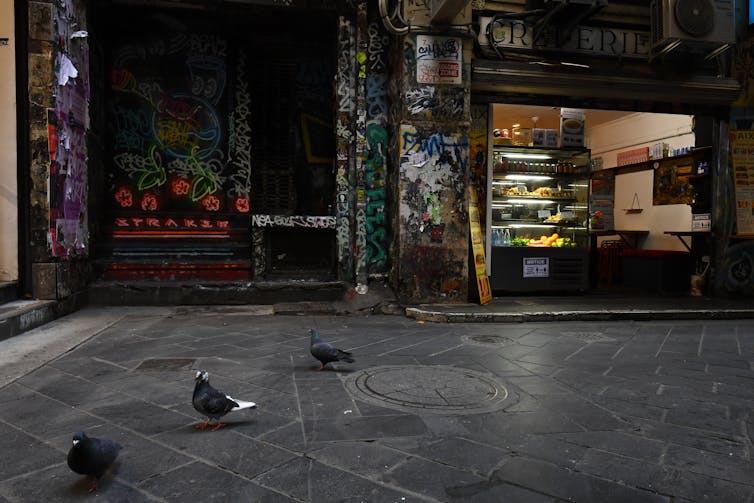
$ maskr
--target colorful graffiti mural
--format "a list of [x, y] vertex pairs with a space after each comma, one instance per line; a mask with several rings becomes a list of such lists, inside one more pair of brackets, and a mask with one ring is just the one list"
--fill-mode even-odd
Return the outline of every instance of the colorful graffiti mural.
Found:
[[[110, 180], [113, 200], [121, 210], [140, 210], [145, 212], [187, 210], [203, 212], [249, 213], [251, 158], [250, 153], [249, 96], [245, 83], [245, 56], [242, 52], [237, 59], [236, 82], [230, 125], [224, 120], [227, 73], [227, 42], [219, 36], [192, 34], [156, 40], [123, 43], [116, 53], [111, 71], [111, 87], [113, 98], [109, 112], [113, 125], [113, 160], [116, 167]], [[153, 72], [154, 67], [170, 68], [171, 72]], [[136, 205], [131, 202], [138, 199], [142, 204]], [[131, 192], [131, 198], [120, 196]]]

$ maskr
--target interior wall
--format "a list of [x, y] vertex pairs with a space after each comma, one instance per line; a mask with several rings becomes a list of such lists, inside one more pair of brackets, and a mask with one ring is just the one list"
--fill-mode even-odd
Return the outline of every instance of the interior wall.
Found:
[[4, 118], [0, 123], [0, 214], [4, 216], [0, 221], [0, 282], [18, 281], [18, 249], [17, 174], [15, 83], [15, 48], [14, 25], [14, 4], [10, 2], [0, 2], [0, 39], [7, 39], [7, 44], [0, 45], [0, 117]]
[[[686, 231], [691, 229], [691, 206], [684, 204], [653, 206], [654, 170], [647, 170], [617, 175], [615, 186], [615, 203], [614, 216], [615, 228], [629, 230], [649, 230], [649, 234], [640, 244], [640, 248], [686, 251], [686, 249], [676, 237], [663, 234], [667, 231]], [[593, 159], [601, 157], [604, 169], [616, 166], [617, 152], [649, 146], [661, 141], [669, 144], [670, 150], [694, 146], [695, 139], [692, 129], [693, 116], [685, 115], [637, 113], [587, 129], [585, 142], [591, 149]], [[643, 211], [639, 213], [629, 213], [623, 210], [638, 206], [634, 202], [635, 194]]]
[[632, 113], [617, 119], [590, 127], [588, 120], [585, 140], [586, 146], [590, 148], [593, 159], [601, 157], [604, 168], [614, 167], [617, 163], [617, 153], [644, 147], [651, 147], [654, 143], [662, 141], [669, 144], [670, 150], [694, 146], [695, 137], [692, 129], [693, 116], [685, 115], [644, 113]]

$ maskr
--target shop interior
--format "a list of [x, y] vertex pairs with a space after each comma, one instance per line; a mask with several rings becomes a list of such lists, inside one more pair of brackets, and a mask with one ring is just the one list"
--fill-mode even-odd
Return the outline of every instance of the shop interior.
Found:
[[[700, 136], [699, 118], [687, 115], [597, 110], [576, 110], [583, 115], [581, 149], [576, 145], [563, 146], [564, 110], [558, 107], [491, 104], [487, 223], [488, 241], [488, 265], [493, 291], [588, 290], [619, 291], [634, 290], [665, 294], [702, 295], [710, 262], [708, 242], [711, 204], [711, 126], [708, 138]], [[507, 157], [521, 154], [535, 158], [519, 162]], [[544, 263], [547, 269], [537, 273], [535, 265]], [[549, 130], [555, 138], [544, 138]], [[518, 270], [523, 259], [523, 274]]]

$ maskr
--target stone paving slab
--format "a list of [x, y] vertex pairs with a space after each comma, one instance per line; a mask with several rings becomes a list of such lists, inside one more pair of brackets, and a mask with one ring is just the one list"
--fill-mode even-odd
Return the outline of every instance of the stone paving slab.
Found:
[[[2, 343], [7, 357], [0, 356], [0, 374], [7, 376], [0, 391], [0, 502], [139, 501], [368, 502], [486, 503], [517, 502], [754, 502], [753, 424], [754, 390], [754, 320], [571, 321], [516, 324], [422, 322], [401, 316], [267, 315], [231, 308], [101, 308], [93, 306]], [[124, 446], [120, 458], [93, 496], [86, 493], [86, 481], [66, 468], [65, 457], [73, 431], [115, 439]], [[226, 416], [227, 425], [218, 431], [196, 430], [193, 425], [203, 420], [190, 405], [194, 371], [208, 369], [211, 383], [223, 392], [258, 403], [258, 408]], [[355, 354], [356, 362], [321, 371], [308, 352], [307, 328], [314, 326], [324, 338]], [[494, 394], [500, 401], [487, 408], [474, 408]]]

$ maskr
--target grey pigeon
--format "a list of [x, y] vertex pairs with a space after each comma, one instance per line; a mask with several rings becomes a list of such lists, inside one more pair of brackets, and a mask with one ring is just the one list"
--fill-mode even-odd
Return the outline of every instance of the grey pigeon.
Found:
[[110, 440], [89, 437], [83, 432], [77, 432], [73, 435], [72, 446], [67, 455], [67, 463], [70, 469], [76, 473], [88, 476], [92, 478], [92, 483], [89, 488], [89, 492], [96, 490], [98, 482], [117, 457], [123, 446]]
[[209, 373], [203, 370], [199, 370], [196, 374], [195, 379], [195, 384], [192, 401], [194, 409], [208, 418], [206, 422], [195, 425], [196, 428], [203, 429], [208, 428], [213, 418], [218, 422], [212, 430], [217, 430], [225, 425], [218, 420], [229, 412], [256, 407], [256, 403], [234, 399], [230, 396], [223, 393], [212, 387], [209, 383]]
[[320, 361], [321, 365], [319, 370], [322, 370], [328, 363], [338, 361], [344, 361], [349, 363], [353, 363], [352, 353], [339, 349], [326, 342], [322, 341], [321, 337], [316, 329], [311, 328], [309, 331], [310, 335], [310, 352], [316, 359]]

